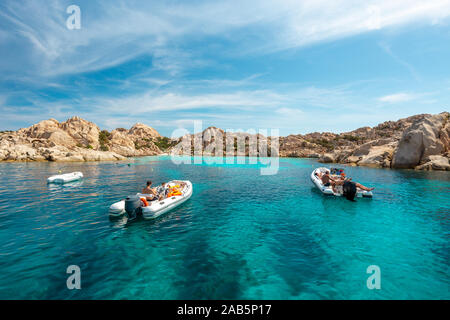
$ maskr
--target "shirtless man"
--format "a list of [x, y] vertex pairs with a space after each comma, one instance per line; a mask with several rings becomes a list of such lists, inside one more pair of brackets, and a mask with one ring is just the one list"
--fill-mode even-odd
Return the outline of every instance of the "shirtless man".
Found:
[[327, 186], [334, 185], [332, 184], [336, 181], [330, 176], [329, 172], [326, 172], [321, 175], [319, 175], [319, 177], [321, 180], [324, 186], [329, 187]]
[[147, 200], [155, 200], [155, 198], [157, 195], [157, 194], [154, 188], [151, 188], [152, 183], [151, 181], [147, 181], [146, 187], [142, 189], [142, 194], [151, 195], [150, 197], [147, 197]]

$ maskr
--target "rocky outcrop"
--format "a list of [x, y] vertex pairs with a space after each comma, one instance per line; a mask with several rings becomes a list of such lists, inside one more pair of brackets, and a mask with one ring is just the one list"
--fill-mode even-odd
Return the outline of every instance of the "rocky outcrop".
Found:
[[136, 123], [128, 132], [129, 135], [134, 137], [143, 139], [147, 138], [156, 138], [161, 137], [159, 133], [154, 129], [146, 125], [140, 123]]
[[449, 148], [448, 140], [449, 132], [449, 128], [448, 124], [449, 118], [449, 113], [442, 113], [437, 115], [428, 115], [423, 119], [414, 123], [408, 128], [404, 132], [394, 155], [392, 163], [392, 168], [413, 168], [417, 166], [419, 167], [426, 162], [429, 157], [443, 154], [447, 152]]
[[225, 132], [224, 130], [214, 127], [210, 127], [201, 132], [194, 134], [188, 134], [174, 141], [174, 146], [168, 150], [170, 154], [181, 155], [225, 156], [246, 156], [263, 157], [270, 156], [272, 151], [278, 155], [278, 148], [271, 149], [273, 139], [260, 134], [245, 132]]
[[137, 124], [128, 130], [121, 128], [113, 130], [108, 137], [108, 138], [104, 145], [110, 150], [127, 157], [138, 156], [149, 156], [161, 154], [162, 152], [156, 144], [162, 138], [156, 130], [146, 125], [141, 124]]
[[93, 123], [80, 118], [81, 117], [73, 117], [60, 124], [60, 128], [76, 141], [78, 145], [89, 146], [96, 151], [99, 147], [99, 136], [100, 130], [98, 126]]
[[123, 129], [116, 129], [110, 133], [106, 130], [101, 131], [98, 126], [79, 117], [73, 117], [61, 123], [54, 119], [44, 120], [28, 128], [21, 129], [17, 131], [0, 134], [0, 160], [7, 161], [97, 161], [122, 160], [126, 157], [161, 154], [161, 151], [156, 144], [161, 137], [156, 130], [143, 124], [137, 124], [129, 130]]
[[368, 154], [364, 156], [360, 157], [359, 161], [355, 162], [358, 165], [362, 166], [383, 167], [390, 167], [390, 163], [394, 152], [394, 148], [390, 146], [382, 145], [384, 146], [375, 146], [370, 149]]
[[443, 170], [450, 171], [450, 165], [449, 158], [444, 156], [436, 155], [426, 157], [423, 161], [423, 164], [416, 167], [417, 170]]
[[322, 162], [327, 163], [333, 162], [344, 163], [352, 165], [392, 168], [414, 168], [418, 170], [447, 170], [450, 146], [450, 132], [449, 113], [445, 112], [437, 115], [422, 114], [399, 120], [395, 122], [389, 121], [372, 128], [365, 127], [350, 132], [337, 135], [331, 139], [329, 133], [314, 136], [313, 142], [317, 145], [316, 150], [320, 151], [323, 147], [327, 149], [318, 160]]
[[227, 132], [215, 127], [210, 127], [202, 132], [187, 135], [179, 139], [171, 139], [160, 136], [156, 130], [146, 125], [138, 123], [129, 129], [119, 128], [111, 131], [101, 130], [93, 123], [77, 117], [73, 117], [61, 123], [54, 119], [42, 121], [30, 127], [13, 132], [0, 133], [0, 160], [13, 161], [87, 161], [120, 160], [126, 157], [154, 155], [162, 154], [162, 150], [175, 154], [183, 154], [213, 156], [254, 156], [261, 157], [278, 155], [282, 157], [300, 157], [317, 158], [324, 163], [341, 163], [350, 165], [393, 168], [407, 168], [421, 170], [449, 170], [450, 142], [450, 113], [445, 112], [436, 115], [422, 114], [395, 121], [387, 121], [375, 127], [363, 127], [349, 132], [338, 134], [327, 132], [322, 133], [316, 132], [303, 135], [292, 135], [276, 138], [254, 133], [238, 132]]
[[325, 163], [332, 163], [336, 161], [336, 155], [331, 153], [326, 153], [319, 157], [319, 161]]
[[[450, 130], [449, 113], [445, 112], [438, 115], [421, 114], [396, 121], [389, 121], [382, 123], [375, 127], [365, 127], [339, 134], [327, 132], [323, 133], [316, 132], [303, 135], [291, 135], [279, 138], [279, 157], [297, 157], [318, 158], [321, 163], [341, 163], [351, 165], [390, 168], [414, 168], [422, 170], [447, 170], [449, 154]], [[244, 133], [226, 133], [222, 130], [211, 126], [203, 132], [186, 136], [191, 143], [183, 148], [193, 155], [221, 155], [225, 154], [229, 156], [247, 155], [266, 156], [265, 150], [259, 146], [259, 142], [266, 142], [269, 150], [271, 145], [271, 138], [260, 135]], [[247, 139], [244, 152], [240, 151], [236, 144], [226, 147], [227, 138], [232, 142], [242, 138]], [[222, 150], [213, 147], [216, 139], [223, 139]], [[179, 139], [174, 151], [180, 153], [183, 139]]]

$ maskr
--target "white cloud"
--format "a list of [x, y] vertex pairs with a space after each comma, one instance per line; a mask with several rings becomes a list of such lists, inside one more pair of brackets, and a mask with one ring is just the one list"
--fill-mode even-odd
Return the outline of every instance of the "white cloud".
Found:
[[388, 95], [381, 97], [377, 99], [382, 102], [393, 103], [404, 102], [413, 100], [417, 98], [417, 95], [405, 93], [398, 93], [394, 94]]
[[374, 30], [414, 23], [439, 24], [450, 16], [450, 0], [423, 1], [419, 0], [372, 1], [337, 0], [332, 2], [321, 0], [304, 0], [202, 1], [186, 4], [151, 2], [96, 2], [79, 0], [77, 4], [81, 7], [82, 19], [81, 30], [67, 30], [65, 26], [66, 13], [63, 1], [42, 2], [30, 1], [5, 1], [0, 15], [0, 33], [7, 32], [15, 37], [1, 37], [0, 48], [4, 53], [11, 45], [19, 44], [23, 47], [16, 61], [8, 61], [10, 66], [20, 68], [26, 62], [27, 71], [45, 75], [55, 75], [96, 70], [116, 65], [142, 54], [149, 54], [154, 58], [153, 66], [173, 75], [193, 66], [208, 64], [197, 53], [182, 47], [192, 39], [196, 41], [212, 36], [224, 39], [235, 45], [226, 49], [235, 54], [250, 51], [257, 53], [293, 48], [350, 36]]
[[90, 104], [97, 106], [99, 110], [120, 113], [127, 113], [131, 115], [151, 113], [164, 111], [169, 113], [184, 110], [192, 110], [206, 108], [212, 112], [216, 109], [248, 109], [254, 107], [277, 107], [285, 98], [281, 95], [277, 93], [265, 90], [251, 90], [247, 91], [239, 91], [228, 93], [194, 94], [180, 94], [171, 92], [160, 94], [145, 93], [121, 98], [103, 98], [91, 100]]
[[299, 109], [289, 108], [284, 107], [276, 110], [275, 112], [281, 115], [287, 116], [291, 116], [302, 115], [305, 113], [303, 111]]

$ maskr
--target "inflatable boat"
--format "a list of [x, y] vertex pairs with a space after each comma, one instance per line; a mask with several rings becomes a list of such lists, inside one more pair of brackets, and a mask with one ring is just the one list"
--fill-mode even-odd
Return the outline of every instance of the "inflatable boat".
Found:
[[191, 181], [169, 181], [166, 185], [168, 192], [166, 197], [162, 200], [148, 201], [147, 199], [152, 197], [151, 195], [138, 193], [136, 195], [128, 197], [124, 200], [117, 202], [110, 206], [109, 211], [109, 215], [112, 217], [119, 217], [126, 214], [131, 221], [141, 214], [144, 219], [152, 220], [157, 218], [180, 205], [189, 199], [192, 195], [193, 189]]
[[72, 172], [74, 173], [70, 173], [52, 176], [47, 179], [47, 183], [51, 183], [62, 184], [77, 181], [83, 178], [83, 174], [80, 172]]
[[[337, 192], [334, 192], [331, 186], [324, 186], [321, 179], [319, 178], [317, 174], [319, 173], [323, 173], [327, 172], [330, 173], [333, 178], [337, 177], [337, 175], [333, 175], [331, 171], [327, 168], [322, 167], [314, 170], [311, 174], [311, 180], [316, 187], [325, 195], [343, 196], [342, 186], [338, 186], [335, 188]], [[357, 187], [356, 197], [372, 198], [373, 195], [371, 191], [365, 191], [358, 188]]]

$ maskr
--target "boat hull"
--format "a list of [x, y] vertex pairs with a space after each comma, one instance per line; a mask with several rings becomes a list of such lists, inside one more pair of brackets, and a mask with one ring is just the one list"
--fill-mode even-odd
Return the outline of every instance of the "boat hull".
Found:
[[[169, 198], [164, 199], [160, 201], [153, 201], [149, 202], [149, 206], [141, 207], [142, 217], [147, 220], [152, 220], [157, 218], [172, 210], [188, 200], [192, 195], [193, 191], [193, 187], [191, 181], [183, 181], [186, 185], [182, 191], [182, 195], [178, 196], [173, 196]], [[126, 213], [125, 208], [125, 200], [122, 200], [111, 205], [109, 209], [109, 215], [112, 217], [118, 217], [122, 216]], [[137, 196], [144, 198], [148, 197], [149, 195], [142, 194], [138, 193]], [[172, 185], [176, 184], [172, 181], [167, 184]]]
[[[312, 182], [322, 194], [332, 196], [342, 196], [342, 193], [336, 192], [334, 192], [331, 186], [324, 186], [322, 182], [315, 174], [317, 172], [329, 172], [331, 171], [327, 168], [321, 167], [322, 168], [317, 168], [312, 172], [310, 177]], [[357, 192], [356, 196], [362, 198], [372, 198], [373, 195], [371, 191], [366, 191], [358, 189], [357, 188]]]
[[52, 176], [47, 179], [47, 183], [62, 184], [77, 181], [83, 178], [83, 174], [80, 172], [72, 172], [74, 173], [70, 173]]
[[109, 215], [112, 217], [119, 217], [125, 214], [125, 201], [123, 200], [118, 202], [117, 202], [110, 206], [109, 211]]
[[151, 202], [151, 206], [143, 207], [142, 210], [142, 214], [144, 219], [149, 220], [155, 219], [168, 212], [179, 206], [188, 200], [192, 195], [193, 189], [191, 181], [181, 181], [187, 184], [183, 190], [181, 196], [175, 196], [165, 199], [161, 201], [157, 201]]

